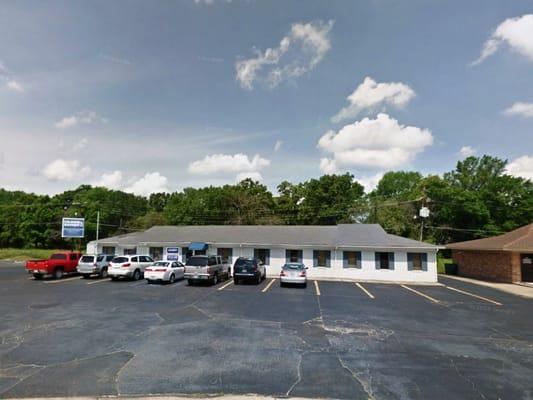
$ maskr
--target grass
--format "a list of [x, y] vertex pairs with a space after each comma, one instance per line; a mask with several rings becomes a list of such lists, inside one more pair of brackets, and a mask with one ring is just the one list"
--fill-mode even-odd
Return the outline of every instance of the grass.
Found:
[[449, 263], [453, 263], [453, 259], [451, 258], [447, 258], [437, 257], [437, 272], [440, 273], [444, 274], [445, 273], [445, 269], [444, 265]]
[[0, 248], [0, 259], [7, 259], [12, 260], [23, 261], [31, 259], [45, 259], [49, 258], [52, 253], [64, 251], [63, 250], [51, 249], [28, 249], [6, 248]]

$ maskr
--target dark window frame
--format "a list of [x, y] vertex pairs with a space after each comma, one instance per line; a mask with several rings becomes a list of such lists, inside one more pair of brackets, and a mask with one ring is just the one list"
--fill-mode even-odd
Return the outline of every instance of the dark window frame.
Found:
[[[313, 267], [324, 268], [331, 268], [331, 250], [313, 250]], [[323, 263], [318, 260], [323, 257]]]
[[[354, 268], [357, 269], [361, 269], [362, 267], [362, 252], [360, 251], [343, 251], [343, 268], [350, 269]], [[355, 259], [355, 263], [350, 263], [350, 262], [351, 257]]]
[[[270, 265], [270, 249], [266, 248], [255, 248], [254, 251], [254, 258], [255, 258], [263, 262], [264, 265]], [[264, 254], [262, 255], [259, 253], [263, 252]]]

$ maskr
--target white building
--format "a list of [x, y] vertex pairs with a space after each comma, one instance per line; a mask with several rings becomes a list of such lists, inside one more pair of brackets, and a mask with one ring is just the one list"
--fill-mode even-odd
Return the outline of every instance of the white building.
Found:
[[223, 256], [231, 265], [238, 256], [261, 258], [267, 267], [267, 275], [272, 276], [279, 276], [281, 266], [287, 262], [303, 262], [308, 268], [308, 278], [368, 280], [372, 281], [437, 282], [436, 254], [439, 246], [388, 234], [378, 224], [341, 224], [336, 226], [248, 225], [186, 226], [156, 226], [144, 231], [112, 237], [87, 243], [87, 252], [91, 254], [95, 252], [110, 254], [149, 254], [155, 259], [179, 260], [183, 262], [192, 254], [217, 254]]

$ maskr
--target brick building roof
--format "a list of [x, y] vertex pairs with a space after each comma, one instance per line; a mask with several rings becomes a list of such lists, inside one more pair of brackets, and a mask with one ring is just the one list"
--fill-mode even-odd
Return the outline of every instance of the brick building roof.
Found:
[[487, 238], [453, 243], [446, 245], [447, 248], [457, 250], [488, 250], [511, 251], [520, 251], [533, 252], [533, 223], [504, 234]]

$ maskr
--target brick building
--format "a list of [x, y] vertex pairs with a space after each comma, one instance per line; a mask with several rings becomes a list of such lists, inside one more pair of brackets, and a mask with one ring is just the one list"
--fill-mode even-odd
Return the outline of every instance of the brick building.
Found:
[[488, 238], [448, 244], [446, 247], [452, 250], [453, 261], [458, 265], [458, 273], [462, 276], [500, 282], [533, 282], [533, 223], [527, 225], [505, 234]]

